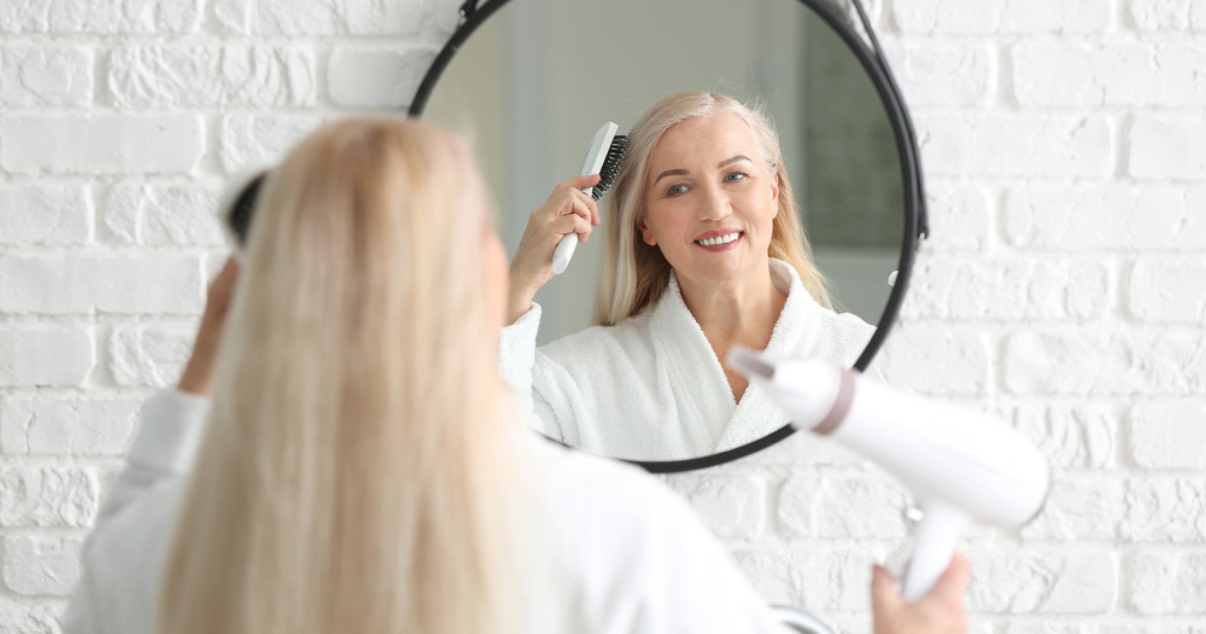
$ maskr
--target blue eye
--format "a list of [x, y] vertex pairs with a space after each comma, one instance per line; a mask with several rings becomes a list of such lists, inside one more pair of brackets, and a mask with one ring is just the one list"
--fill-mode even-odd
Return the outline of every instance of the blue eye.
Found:
[[670, 188], [667, 192], [670, 195], [675, 195], [680, 194], [685, 192], [687, 188], [685, 185], [677, 185]]
[[726, 181], [734, 181], [743, 180], [749, 177], [744, 173], [736, 172], [726, 176]]

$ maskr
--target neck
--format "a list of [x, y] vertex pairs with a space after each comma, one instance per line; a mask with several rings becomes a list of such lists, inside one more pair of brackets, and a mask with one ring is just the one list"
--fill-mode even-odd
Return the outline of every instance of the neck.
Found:
[[723, 283], [693, 280], [678, 276], [684, 302], [713, 346], [727, 347], [735, 342], [759, 349], [765, 348], [787, 297], [773, 285], [768, 262], [740, 279]]

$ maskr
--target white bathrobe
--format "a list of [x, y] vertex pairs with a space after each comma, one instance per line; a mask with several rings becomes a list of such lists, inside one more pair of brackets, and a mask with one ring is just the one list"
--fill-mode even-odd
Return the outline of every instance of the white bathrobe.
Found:
[[[685, 305], [674, 273], [659, 304], [637, 316], [610, 327], [592, 327], [537, 349], [535, 343], [541, 311], [537, 304], [503, 332], [499, 347], [503, 374], [533, 413], [533, 425], [554, 439], [599, 454], [631, 460], [681, 460], [714, 454], [758, 440], [786, 424], [787, 419], [758, 387], [751, 385], [736, 403], [722, 367], [701, 328]], [[771, 259], [771, 277], [777, 289], [788, 296], [765, 352], [775, 358], [804, 357], [824, 359], [849, 367], [855, 362], [876, 329], [852, 314], [839, 314], [820, 306], [804, 288], [795, 269], [783, 261]]]
[[[546, 511], [535, 522], [539, 552], [525, 557], [525, 562], [548, 561], [552, 566], [542, 573], [534, 566], [517, 572], [542, 585], [522, 611], [528, 619], [521, 631], [537, 634], [651, 634], [708, 632], [788, 634], [763, 600], [759, 598], [727, 552], [684, 503], [657, 480], [633, 467], [562, 448], [526, 433], [519, 448], [538, 476], [524, 496]], [[209, 400], [165, 389], [144, 404], [141, 427], [123, 471], [116, 480], [82, 552], [82, 577], [68, 608], [64, 624], [64, 634], [153, 634], [163, 570], [195, 453], [206, 422]]]

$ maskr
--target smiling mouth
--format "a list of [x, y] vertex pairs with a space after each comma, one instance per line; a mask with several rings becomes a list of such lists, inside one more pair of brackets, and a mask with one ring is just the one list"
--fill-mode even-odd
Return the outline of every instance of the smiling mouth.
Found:
[[727, 244], [735, 241], [740, 238], [743, 232], [736, 232], [725, 235], [701, 240], [696, 240], [695, 243], [704, 246], [717, 246]]

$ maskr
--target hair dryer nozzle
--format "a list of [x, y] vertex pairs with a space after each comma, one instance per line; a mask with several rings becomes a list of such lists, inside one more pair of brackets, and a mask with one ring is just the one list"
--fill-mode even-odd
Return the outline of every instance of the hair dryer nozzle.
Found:
[[726, 365], [749, 379], [772, 380], [775, 370], [774, 366], [763, 360], [756, 351], [741, 345], [733, 345], [726, 357]]

